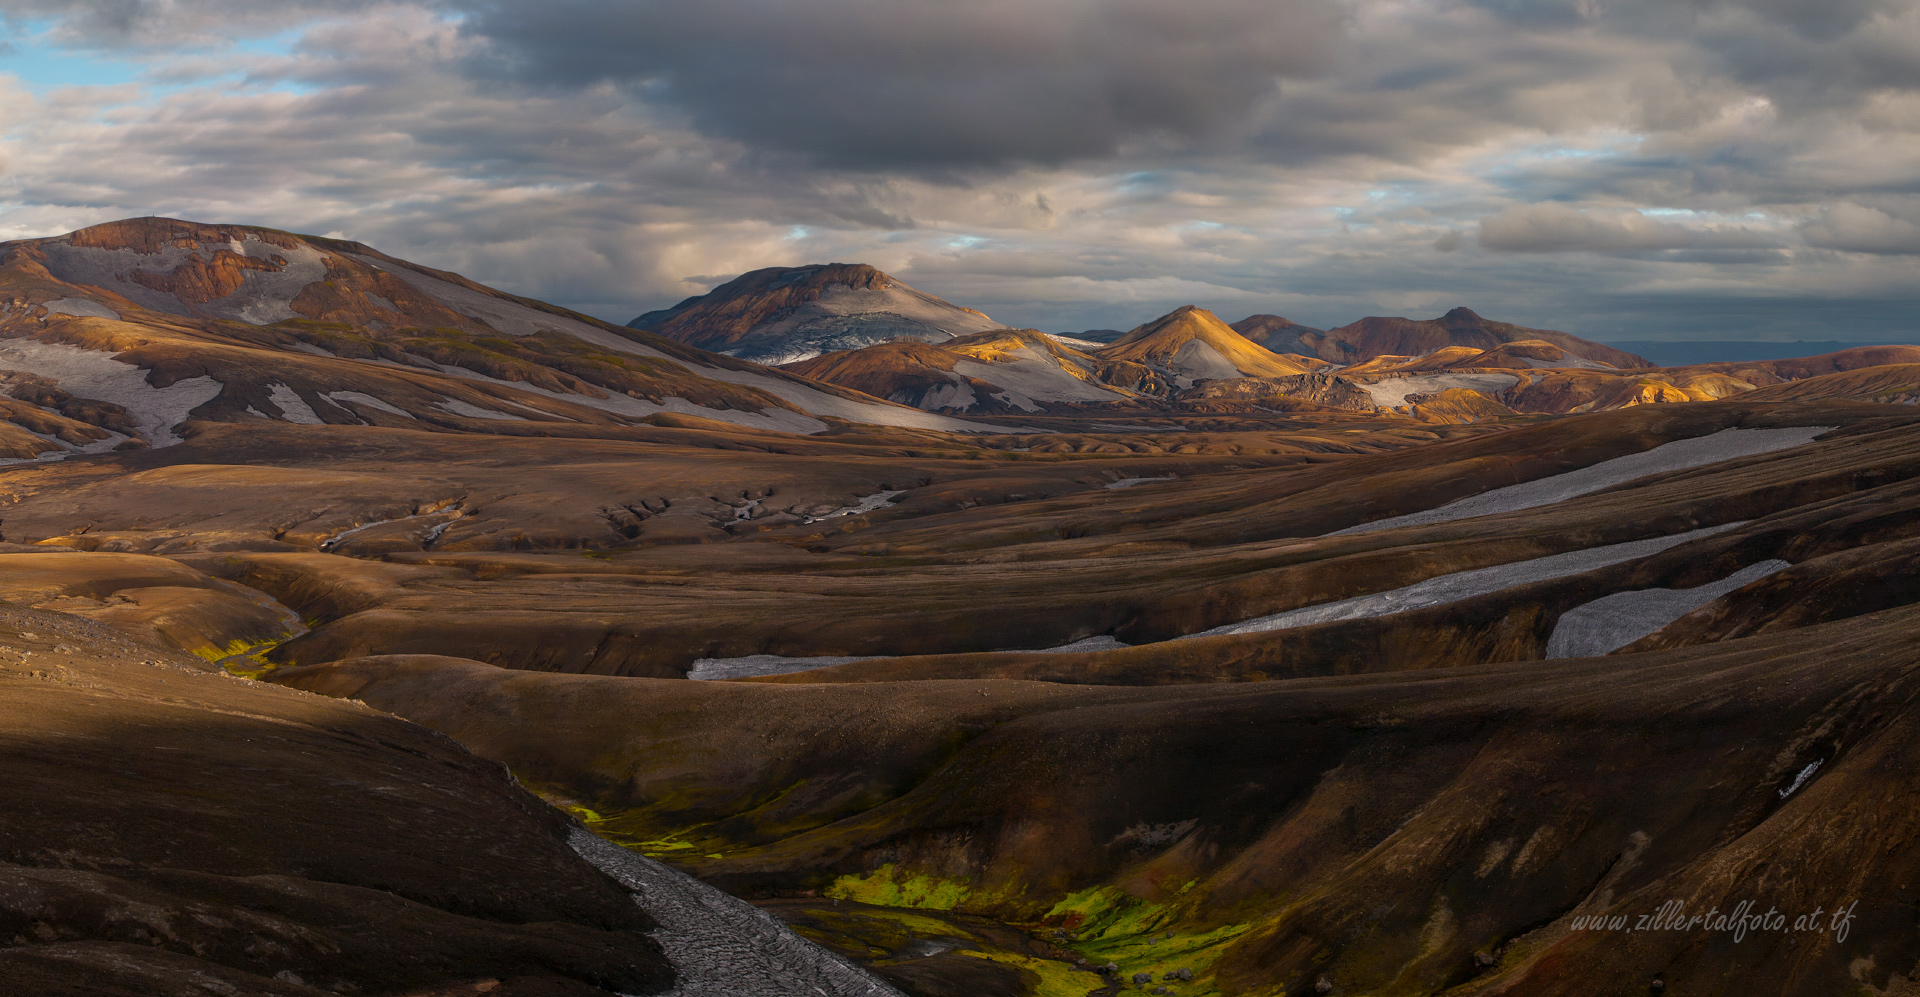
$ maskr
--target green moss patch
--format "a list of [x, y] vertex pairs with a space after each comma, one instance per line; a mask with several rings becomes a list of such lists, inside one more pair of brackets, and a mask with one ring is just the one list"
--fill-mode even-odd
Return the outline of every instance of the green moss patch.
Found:
[[899, 870], [891, 863], [865, 875], [846, 875], [837, 879], [823, 891], [825, 896], [878, 906], [953, 910], [973, 895], [968, 880], [931, 877]]
[[[1228, 944], [1251, 928], [1248, 924], [1232, 924], [1199, 931], [1181, 926], [1181, 913], [1175, 905], [1149, 902], [1132, 896], [1113, 886], [1088, 889], [1063, 898], [1046, 914], [1046, 923], [1059, 924], [1071, 937], [1064, 945], [1086, 957], [1092, 965], [1117, 964], [1125, 980], [1140, 971], [1152, 974], [1155, 985], [1165, 985], [1176, 994], [1206, 997], [1220, 993], [1211, 979], [1211, 967]], [[1162, 980], [1166, 973], [1185, 968], [1195, 975], [1192, 982]]]

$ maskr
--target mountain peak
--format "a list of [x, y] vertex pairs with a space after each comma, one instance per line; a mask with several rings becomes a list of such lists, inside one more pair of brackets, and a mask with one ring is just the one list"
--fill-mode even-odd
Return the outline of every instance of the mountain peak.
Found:
[[1103, 358], [1138, 362], [1181, 379], [1218, 379], [1251, 376], [1286, 376], [1305, 372], [1300, 367], [1240, 335], [1207, 309], [1188, 304], [1138, 327], [1097, 352]]
[[1461, 306], [1448, 311], [1441, 319], [1442, 322], [1460, 324], [1479, 324], [1485, 321], [1482, 317], [1467, 307]]
[[691, 297], [668, 309], [646, 313], [628, 323], [629, 327], [644, 329], [690, 345], [764, 363], [790, 363], [827, 353], [904, 340], [936, 343], [1000, 326], [984, 314], [924, 293], [868, 264], [829, 263], [757, 269], [721, 284], [706, 294]]

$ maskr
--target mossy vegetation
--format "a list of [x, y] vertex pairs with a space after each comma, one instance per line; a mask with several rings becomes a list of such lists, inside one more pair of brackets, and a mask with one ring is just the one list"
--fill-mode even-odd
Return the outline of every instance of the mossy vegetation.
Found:
[[642, 810], [616, 811], [605, 813], [535, 786], [528, 786], [539, 795], [575, 816], [593, 833], [620, 846], [654, 858], [671, 860], [696, 857], [717, 858], [723, 855], [713, 851], [717, 840], [714, 836], [697, 834], [706, 823], [694, 824], [664, 832], [650, 822]]
[[192, 650], [196, 655], [220, 667], [229, 673], [244, 678], [258, 680], [281, 665], [267, 660], [267, 655], [293, 634], [289, 634], [279, 638], [262, 642], [251, 642], [241, 639], [235, 639], [222, 648], [210, 646]]
[[825, 896], [855, 901], [876, 906], [953, 910], [974, 895], [967, 879], [938, 878], [901, 870], [888, 863], [868, 874], [841, 876], [823, 891]]
[[1179, 906], [1140, 899], [1112, 886], [1100, 886], [1072, 894], [1059, 901], [1046, 915], [1046, 923], [1058, 924], [1070, 937], [1063, 945], [1085, 956], [1091, 965], [1118, 964], [1123, 979], [1139, 972], [1151, 973], [1157, 985], [1167, 973], [1187, 968], [1194, 975], [1192, 982], [1166, 982], [1176, 993], [1206, 997], [1219, 993], [1211, 978], [1211, 967], [1229, 943], [1252, 928], [1247, 924], [1230, 924], [1197, 931], [1185, 924]]

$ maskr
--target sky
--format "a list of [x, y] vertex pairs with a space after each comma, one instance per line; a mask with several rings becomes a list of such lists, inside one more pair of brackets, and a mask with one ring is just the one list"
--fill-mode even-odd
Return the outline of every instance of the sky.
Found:
[[354, 238], [394, 255], [621, 322], [759, 267], [859, 261], [1009, 324], [1057, 331], [1130, 327], [1189, 302], [1233, 320], [1264, 311], [1325, 329], [1369, 315], [1436, 316], [1463, 304], [1486, 316], [1606, 340], [1920, 340], [1920, 0], [542, 0], [97, 0], [0, 0], [0, 239], [47, 236], [118, 218], [153, 214]]

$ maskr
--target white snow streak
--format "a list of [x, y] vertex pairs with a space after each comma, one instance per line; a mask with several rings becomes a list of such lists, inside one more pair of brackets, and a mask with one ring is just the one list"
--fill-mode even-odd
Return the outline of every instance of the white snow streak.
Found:
[[1671, 442], [1645, 451], [1602, 462], [1578, 470], [1492, 490], [1425, 511], [1373, 521], [1327, 534], [1335, 536], [1449, 521], [1522, 510], [1555, 503], [1649, 476], [1802, 446], [1835, 426], [1815, 426], [1774, 429], [1728, 429], [1706, 436]]
[[224, 385], [207, 376], [184, 379], [162, 389], [150, 385], [147, 370], [114, 359], [114, 354], [19, 338], [0, 343], [0, 367], [24, 371], [54, 379], [62, 389], [79, 398], [110, 402], [125, 407], [153, 447], [166, 447], [183, 441], [171, 431], [194, 409], [218, 396]]

